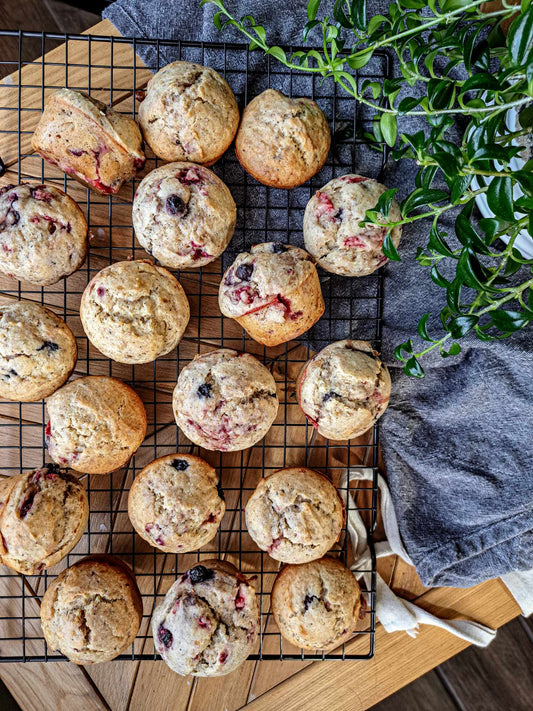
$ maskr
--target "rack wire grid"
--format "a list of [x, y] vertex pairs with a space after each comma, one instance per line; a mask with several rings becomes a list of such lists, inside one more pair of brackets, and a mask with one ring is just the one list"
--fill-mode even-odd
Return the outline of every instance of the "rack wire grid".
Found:
[[[319, 272], [327, 309], [320, 323], [298, 341], [267, 349], [252, 341], [235, 322], [221, 317], [216, 300], [222, 273], [240, 252], [257, 243], [276, 240], [302, 246], [302, 221], [304, 209], [313, 192], [332, 178], [355, 170], [379, 179], [387, 158], [387, 148], [371, 149], [360, 136], [370, 128], [371, 116], [332, 81], [291, 71], [277, 61], [238, 44], [161, 41], [1, 30], [0, 70], [0, 155], [6, 168], [0, 184], [26, 181], [55, 184], [67, 192], [85, 211], [93, 237], [86, 263], [78, 272], [50, 287], [41, 288], [0, 275], [0, 304], [21, 298], [46, 304], [65, 320], [77, 337], [79, 356], [74, 377], [90, 374], [109, 374], [130, 383], [142, 397], [148, 414], [148, 436], [127, 467], [109, 475], [80, 475], [86, 486], [90, 505], [89, 525], [78, 546], [59, 564], [37, 576], [24, 577], [0, 567], [0, 660], [5, 661], [44, 661], [65, 659], [47, 647], [40, 628], [39, 601], [48, 584], [64, 569], [88, 554], [103, 553], [118, 555], [133, 568], [144, 601], [144, 617], [135, 643], [119, 659], [156, 660], [149, 624], [152, 610], [178, 576], [196, 562], [214, 556], [229, 559], [244, 573], [255, 576], [261, 611], [261, 633], [258, 647], [250, 659], [365, 659], [374, 656], [376, 558], [371, 546], [370, 586], [366, 588], [369, 611], [354, 640], [333, 652], [305, 652], [289, 645], [280, 635], [270, 613], [270, 591], [280, 565], [256, 547], [246, 530], [242, 508], [261, 477], [288, 465], [305, 465], [327, 473], [337, 485], [346, 466], [373, 468], [373, 481], [352, 487], [353, 496], [370, 533], [376, 525], [377, 507], [378, 428], [358, 440], [342, 443], [324, 440], [306, 423], [295, 396], [295, 377], [310, 355], [336, 339], [351, 337], [368, 340], [380, 350], [384, 271], [356, 280]], [[49, 93], [64, 86], [86, 92], [135, 118], [140, 94], [153, 72], [170, 59], [186, 60], [210, 66], [222, 74], [233, 89], [241, 110], [251, 98], [270, 86], [290, 95], [315, 98], [329, 120], [334, 140], [326, 166], [309, 182], [289, 191], [265, 187], [243, 172], [232, 149], [212, 168], [230, 188], [239, 210], [235, 235], [222, 258], [202, 269], [177, 273], [191, 303], [191, 322], [177, 349], [150, 364], [129, 366], [107, 360], [87, 341], [79, 319], [79, 300], [88, 281], [109, 262], [148, 256], [135, 240], [131, 219], [132, 199], [141, 177], [123, 187], [117, 196], [103, 197], [88, 190], [31, 152], [30, 140]], [[127, 492], [137, 472], [156, 457], [176, 452], [198, 452], [176, 426], [171, 409], [172, 392], [180, 369], [198, 353], [218, 347], [228, 347], [253, 353], [270, 368], [277, 382], [280, 405], [278, 417], [265, 439], [251, 449], [234, 453], [200, 452], [218, 471], [226, 499], [226, 512], [215, 540], [196, 553], [175, 555], [153, 549], [133, 531], [127, 515]], [[1, 475], [7, 476], [38, 467], [49, 459], [44, 444], [45, 403], [0, 402]], [[391, 73], [387, 55], [377, 51], [369, 64], [357, 74], [357, 82], [381, 81]], [[351, 554], [345, 530], [333, 554], [349, 563]], [[147, 66], [135, 53], [149, 47], [153, 61]], [[150, 151], [143, 175], [159, 163]]]

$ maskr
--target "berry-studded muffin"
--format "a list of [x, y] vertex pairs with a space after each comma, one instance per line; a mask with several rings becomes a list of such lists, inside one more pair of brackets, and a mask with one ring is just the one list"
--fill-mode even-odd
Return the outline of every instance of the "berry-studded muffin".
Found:
[[58, 188], [48, 185], [21, 184], [16, 186], [10, 185], [0, 188], [0, 271], [13, 278], [44, 286], [53, 284], [77, 270], [85, 262], [88, 246], [88, 226], [84, 215], [76, 202]]
[[133, 574], [129, 567], [118, 558], [103, 555], [87, 557], [63, 571], [48, 587], [42, 599], [41, 612], [41, 621], [44, 637], [50, 649], [59, 651], [74, 663], [84, 665], [112, 660], [127, 649], [132, 643], [139, 629], [142, 618], [142, 599]]
[[42, 157], [84, 185], [103, 195], [117, 193], [123, 182], [132, 179], [145, 163], [141, 133], [137, 124], [133, 119], [118, 112], [109, 106], [83, 93], [64, 88], [51, 94], [32, 138], [32, 146]]
[[344, 521], [344, 507], [335, 487], [324, 475], [304, 467], [281, 469], [261, 480], [252, 494], [246, 505], [246, 523], [248, 532], [257, 545], [275, 559], [283, 562], [298, 564], [321, 558], [339, 539]]
[[157, 156], [167, 161], [190, 161], [209, 166], [217, 161], [229, 147], [236, 133], [239, 121], [239, 112], [233, 92], [225, 80], [213, 69], [193, 63], [179, 61], [168, 64], [155, 74], [148, 84], [145, 97], [139, 108], [138, 117], [146, 141]]
[[92, 344], [107, 357], [122, 363], [146, 363], [170, 352], [179, 342], [189, 321], [190, 311], [188, 300], [182, 286], [170, 272], [147, 261], [121, 261], [110, 265], [96, 274], [86, 287], [81, 300], [80, 315], [84, 330]]
[[188, 571], [177, 580], [168, 591], [164, 599], [155, 609], [152, 619], [152, 630], [156, 649], [170, 669], [184, 676], [188, 674], [205, 677], [224, 675], [236, 669], [250, 654], [256, 642], [259, 626], [259, 608], [254, 588], [240, 572], [229, 562], [217, 560], [205, 560]]
[[173, 396], [173, 406], [176, 422], [186, 436], [194, 443], [209, 450], [224, 451], [242, 450], [252, 446], [265, 436], [275, 419], [279, 405], [274, 378], [264, 365], [251, 355], [228, 349], [218, 349], [198, 356], [181, 370]]
[[45, 440], [51, 458], [61, 465], [68, 465], [74, 470], [87, 473], [102, 474], [113, 471], [125, 465], [141, 444], [145, 436], [147, 427], [147, 417], [142, 401], [135, 391], [120, 380], [105, 376], [84, 376], [65, 385], [47, 399], [49, 421], [45, 429]]
[[145, 250], [163, 265], [176, 269], [204, 266], [222, 254], [233, 235], [236, 222], [236, 206], [229, 189], [213, 172], [206, 168], [192, 163], [180, 162], [161, 166], [148, 174], [138, 187], [133, 204], [133, 224], [137, 238]]
[[139, 535], [153, 546], [166, 552], [183, 553], [199, 549], [206, 544], [215, 536], [225, 511], [225, 505], [222, 492], [218, 487], [218, 477], [215, 470], [201, 458], [185, 454], [171, 454], [152, 461], [137, 475], [131, 487], [128, 498], [128, 512], [130, 520]]
[[73, 549], [81, 537], [86, 526], [89, 512], [87, 496], [78, 479], [56, 465], [50, 464], [34, 471], [0, 479], [0, 561], [21, 574], [32, 575], [59, 562]]
[[74, 368], [77, 356], [76, 340], [66, 323], [52, 311], [34, 302], [18, 301], [0, 307], [0, 398], [10, 400], [28, 402], [39, 400], [52, 394], [67, 380]]
[[362, 612], [361, 591], [356, 579], [350, 570], [338, 560], [329, 557], [299, 565], [285, 565], [276, 578], [271, 596], [271, 606], [274, 619], [283, 637], [291, 643], [300, 648], [310, 650], [330, 650], [340, 645], [350, 637], [356, 626]]
[[[372, 179], [357, 175], [345, 175], [331, 181], [317, 192], [310, 200], [305, 211], [303, 225], [305, 247], [325, 270], [345, 276], [364, 276], [370, 274], [387, 262], [387, 257], [383, 254], [382, 245], [388, 228], [370, 224], [360, 225], [367, 210], [374, 208], [381, 194], [388, 190], [385, 186]], [[391, 204], [388, 221], [396, 221], [402, 219], [398, 203], [394, 199]], [[399, 225], [392, 229], [391, 236], [393, 243], [398, 247], [402, 231]]]
[[315, 102], [307, 98], [289, 98], [277, 90], [267, 89], [251, 101], [245, 108], [235, 142], [236, 154], [243, 168], [257, 180], [263, 184], [279, 188], [293, 188], [307, 181], [321, 169], [325, 162], [329, 151], [331, 140], [330, 130], [324, 114]]
[[308, 330], [324, 313], [324, 303], [317, 271], [312, 259], [304, 250], [277, 242], [254, 245], [249, 252], [240, 253], [233, 264], [225, 273], [219, 288], [219, 305], [223, 315], [235, 319], [253, 339], [267, 346], [274, 346], [296, 338]]
[[299, 404], [307, 418], [322, 436], [336, 440], [346, 440], [359, 436], [371, 428], [385, 410], [390, 399], [391, 383], [389, 372], [369, 343], [364, 341], [342, 340], [329, 345], [308, 361], [300, 373], [297, 384]]

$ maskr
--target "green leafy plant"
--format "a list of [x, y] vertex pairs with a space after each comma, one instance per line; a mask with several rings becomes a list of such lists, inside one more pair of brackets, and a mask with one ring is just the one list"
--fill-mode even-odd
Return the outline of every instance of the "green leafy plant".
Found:
[[[318, 18], [321, 0], [309, 0], [303, 41], [320, 36], [322, 49], [299, 50], [288, 56], [282, 47], [268, 45], [266, 29], [249, 15], [237, 20], [224, 5], [223, 0], [201, 0], [218, 8], [213, 21], [219, 30], [232, 25], [249, 39], [249, 50], [262, 50], [289, 68], [337, 82], [353, 99], [374, 109], [372, 142], [394, 146], [393, 159], [413, 159], [418, 165], [414, 188], [401, 205], [402, 220], [389, 222], [390, 205], [396, 189], [387, 190], [372, 210], [368, 210], [364, 222], [386, 224], [389, 229], [382, 250], [391, 261], [401, 260], [389, 235], [394, 226], [431, 219], [426, 245], [417, 252], [416, 261], [429, 271], [429, 279], [445, 291], [445, 303], [438, 316], [427, 313], [418, 321], [418, 336], [426, 345], [417, 351], [412, 338], [396, 347], [395, 354], [409, 376], [424, 377], [420, 358], [437, 348], [444, 358], [460, 353], [459, 340], [469, 333], [484, 341], [505, 338], [533, 321], [533, 260], [524, 259], [514, 245], [522, 229], [533, 235], [533, 160], [516, 169], [514, 161], [524, 148], [517, 142], [530, 140], [533, 123], [533, 5], [527, 0], [517, 6], [503, 0], [499, 9], [483, 11], [483, 0], [394, 0], [386, 13], [367, 18], [366, 0], [335, 0], [331, 16]], [[402, 76], [380, 82], [367, 80], [359, 83], [354, 72], [367, 64], [377, 48], [395, 54]], [[476, 197], [484, 193], [493, 216], [473, 223], [472, 216]], [[440, 227], [441, 217], [451, 209], [456, 214], [455, 235], [447, 236]], [[410, 134], [401, 130], [414, 115], [426, 119], [427, 128]], [[459, 116], [466, 124], [460, 143], [452, 131]], [[509, 110], [517, 111], [518, 125], [510, 129], [506, 120]], [[505, 35], [501, 25], [509, 25]], [[431, 318], [432, 334], [427, 330]]]

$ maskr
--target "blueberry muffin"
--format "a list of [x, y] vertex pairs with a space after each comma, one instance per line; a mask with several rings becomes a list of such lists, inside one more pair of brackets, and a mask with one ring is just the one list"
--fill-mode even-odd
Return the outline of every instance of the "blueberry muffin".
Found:
[[145, 97], [139, 108], [138, 117], [146, 141], [156, 155], [166, 161], [190, 161], [209, 166], [217, 161], [229, 147], [236, 133], [239, 121], [239, 111], [232, 91], [226, 81], [211, 68], [183, 61], [168, 64], [155, 74], [148, 84]]
[[89, 507], [86, 493], [78, 479], [51, 463], [40, 469], [0, 479], [0, 559], [3, 564], [24, 575], [33, 575], [59, 562], [73, 549], [81, 537], [88, 521]]
[[265, 436], [275, 419], [279, 405], [274, 378], [264, 365], [251, 355], [228, 349], [219, 349], [198, 356], [181, 371], [173, 396], [173, 406], [176, 422], [186, 436], [194, 443], [209, 450], [224, 451], [236, 451], [251, 447]]
[[98, 272], [88, 284], [81, 299], [80, 316], [85, 332], [92, 344], [107, 357], [122, 363], [146, 363], [170, 352], [180, 341], [190, 318], [189, 302], [181, 285], [170, 272], [147, 261], [140, 260], [114, 263]]
[[236, 206], [229, 189], [211, 170], [191, 163], [179, 162], [162, 166], [149, 173], [140, 184], [133, 203], [133, 224], [137, 238], [145, 250], [163, 265], [176, 269], [204, 266], [222, 254], [233, 235], [236, 223]]
[[131, 487], [128, 498], [128, 512], [130, 520], [139, 535], [153, 546], [166, 552], [183, 553], [196, 550], [207, 544], [216, 534], [225, 511], [225, 503], [221, 497], [222, 491], [217, 487], [218, 477], [214, 469], [200, 457], [184, 454], [172, 454], [157, 459], [146, 466], [136, 477]]
[[253, 99], [244, 110], [235, 145], [237, 157], [243, 168], [257, 180], [266, 185], [278, 188], [293, 188], [307, 181], [321, 169], [325, 162], [330, 148], [331, 138], [329, 127], [324, 114], [315, 102], [307, 98], [298, 98], [292, 99], [275, 90], [268, 89]]
[[[372, 179], [356, 175], [346, 175], [331, 181], [317, 192], [310, 200], [305, 211], [303, 225], [305, 247], [325, 270], [345, 276], [364, 276], [370, 274], [387, 262], [387, 258], [382, 251], [382, 245], [388, 228], [367, 224], [360, 226], [367, 210], [374, 208], [381, 194], [388, 190], [385, 186]], [[401, 215], [398, 203], [393, 199], [388, 218], [391, 221], [401, 220]], [[393, 243], [398, 246], [401, 236], [401, 226], [392, 228], [391, 236]]]
[[250, 251], [239, 254], [233, 264], [225, 273], [219, 288], [219, 305], [223, 315], [235, 319], [253, 339], [267, 346], [274, 346], [296, 338], [308, 330], [324, 313], [324, 303], [317, 271], [312, 259], [304, 250], [277, 242], [253, 245]]
[[65, 570], [50, 584], [43, 597], [41, 608], [41, 621], [44, 637], [49, 648], [60, 652], [76, 664], [100, 663], [114, 659], [131, 645], [139, 629], [142, 618], [142, 599], [133, 574], [129, 567], [118, 558], [103, 555], [87, 557]]
[[84, 185], [103, 195], [117, 193], [123, 182], [132, 179], [145, 163], [141, 133], [137, 124], [134, 120], [84, 93], [64, 88], [51, 94], [32, 138], [32, 148], [45, 159]]
[[102, 474], [113, 471], [125, 465], [141, 444], [146, 434], [147, 422], [146, 414], [142, 401], [132, 388], [115, 378], [104, 376], [86, 376], [68, 383], [47, 399], [49, 421], [45, 429], [45, 440], [51, 458], [61, 465], [68, 465], [74, 470], [87, 473]]
[[152, 628], [156, 650], [171, 669], [184, 676], [190, 674], [204, 677], [224, 675], [236, 669], [251, 653], [257, 638], [259, 626], [259, 609], [254, 588], [232, 564], [218, 560], [207, 560], [189, 570], [174, 583], [163, 600], [155, 609], [152, 619]]
[[360, 588], [352, 572], [338, 560], [329, 557], [299, 565], [285, 565], [276, 578], [271, 596], [271, 606], [274, 619], [283, 637], [292, 644], [306, 650], [330, 650], [342, 644], [351, 636], [362, 613], [361, 594]]
[[329, 345], [308, 361], [300, 373], [297, 384], [298, 399], [301, 407], [307, 418], [322, 436], [336, 440], [347, 440], [358, 436], [370, 429], [386, 409], [390, 398], [391, 380], [387, 367], [379, 359], [369, 343], [362, 341], [342, 340]]
[[42, 286], [54, 284], [78, 269], [85, 262], [88, 246], [88, 226], [83, 213], [74, 200], [54, 186], [21, 184], [16, 186], [10, 185], [0, 188], [0, 270], [8, 276]]
[[52, 311], [34, 302], [18, 301], [0, 307], [0, 398], [24, 402], [36, 401], [51, 395], [67, 380], [74, 368], [77, 356], [76, 340], [66, 323]]
[[324, 475], [304, 467], [295, 467], [280, 470], [261, 480], [252, 494], [246, 505], [246, 526], [251, 537], [258, 546], [276, 560], [288, 563], [300, 564], [322, 557], [339, 540], [344, 520], [344, 507], [335, 487]]

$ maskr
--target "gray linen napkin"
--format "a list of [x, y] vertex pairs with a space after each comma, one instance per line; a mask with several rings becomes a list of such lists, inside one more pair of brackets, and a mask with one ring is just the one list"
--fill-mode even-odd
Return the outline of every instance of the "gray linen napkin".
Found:
[[[417, 246], [423, 242], [429, 226], [418, 223], [403, 233], [402, 262], [385, 266], [385, 315], [383, 331], [383, 356], [392, 372], [393, 396], [381, 423], [382, 445], [388, 479], [404, 544], [425, 585], [469, 586], [512, 570], [533, 569], [533, 477], [531, 465], [531, 441], [533, 429], [532, 330], [498, 343], [485, 344], [471, 338], [458, 358], [443, 360], [436, 353], [425, 360], [426, 378], [422, 381], [406, 378], [392, 355], [393, 347], [415, 333], [419, 316], [431, 310], [438, 314], [444, 295], [414, 261]], [[214, 7], [199, 8], [196, 0], [118, 0], [103, 13], [125, 37], [242, 42], [242, 35], [232, 30], [220, 35], [213, 25]], [[269, 42], [301, 45], [301, 28], [306, 23], [305, 0], [297, 0], [289, 6], [282, 0], [228, 0], [228, 5], [237, 17], [250, 13], [267, 28]], [[326, 319], [310, 332], [311, 343], [319, 348], [337, 338], [362, 337], [356, 317], [351, 319], [350, 300], [355, 281], [321, 274], [328, 308], [347, 315], [335, 321], [333, 330]], [[397, 164], [390, 160], [381, 179], [390, 186], [400, 186], [399, 198], [405, 197], [413, 185], [413, 166], [406, 161]], [[159, 59], [154, 48], [139, 43], [136, 50], [148, 66], [155, 68], [177, 58], [172, 48], [161, 45]], [[358, 169], [377, 178], [375, 166], [362, 164]], [[370, 14], [384, 9], [388, 3], [370, 2]], [[312, 184], [317, 187], [333, 177], [322, 172]], [[258, 187], [255, 204], [260, 205], [264, 195]]]

